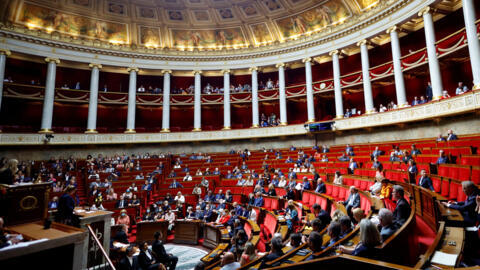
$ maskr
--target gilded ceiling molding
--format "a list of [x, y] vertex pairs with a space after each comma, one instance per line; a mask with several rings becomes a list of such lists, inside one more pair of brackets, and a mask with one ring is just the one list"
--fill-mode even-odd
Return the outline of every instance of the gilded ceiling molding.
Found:
[[4, 55], [8, 56], [7, 57], [11, 55], [11, 51], [6, 49], [0, 49], [0, 54]]
[[97, 63], [90, 63], [89, 66], [91, 69], [95, 68], [102, 69], [102, 65]]
[[60, 64], [60, 60], [57, 58], [47, 58], [49, 57], [45, 58], [45, 62], [49, 63], [52, 62], [57, 63], [55, 64]]

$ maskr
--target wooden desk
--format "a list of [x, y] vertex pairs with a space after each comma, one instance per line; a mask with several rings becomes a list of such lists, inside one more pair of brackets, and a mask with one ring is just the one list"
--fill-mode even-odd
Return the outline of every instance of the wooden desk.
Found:
[[11, 249], [4, 249], [0, 250], [0, 263], [3, 269], [31, 269], [35, 268], [48, 269], [85, 269], [87, 266], [87, 261], [83, 259], [85, 257], [84, 247], [88, 240], [88, 232], [82, 229], [54, 222], [49, 229], [44, 229], [43, 222], [35, 222], [11, 226], [6, 229], [12, 233], [22, 234], [25, 240], [34, 240], [47, 239], [40, 242], [22, 243], [27, 246], [15, 246]]
[[446, 226], [463, 227], [464, 225], [464, 220], [462, 214], [457, 210], [445, 207], [444, 205], [437, 201], [437, 205], [443, 220], [445, 221], [446, 225]]
[[[443, 238], [436, 250], [449, 254], [456, 254], [461, 255], [463, 249], [465, 238], [465, 232], [464, 228], [456, 227], [446, 227], [442, 237]], [[455, 267], [444, 266], [446, 265], [432, 264], [444, 269], [452, 269]], [[457, 257], [456, 267], [457, 266], [462, 256]]]
[[215, 248], [219, 243], [224, 242], [228, 242], [229, 240], [228, 231], [222, 226], [216, 226], [212, 224], [205, 224], [204, 231], [204, 239], [203, 246], [210, 248]]
[[150, 243], [153, 242], [154, 238], [154, 233], [158, 231], [161, 233], [161, 238], [160, 238], [165, 244], [167, 236], [168, 221], [162, 220], [164, 221], [145, 222], [141, 222], [137, 223], [137, 231], [136, 238], [137, 242], [139, 242], [146, 241]]
[[198, 244], [199, 236], [200, 232], [200, 228], [203, 223], [202, 221], [190, 220], [178, 220], [176, 221], [175, 222], [175, 237], [173, 242], [175, 243], [186, 244]]

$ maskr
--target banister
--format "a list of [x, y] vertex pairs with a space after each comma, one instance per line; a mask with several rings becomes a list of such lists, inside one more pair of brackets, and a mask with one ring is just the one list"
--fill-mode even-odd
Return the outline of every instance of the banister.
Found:
[[109, 265], [112, 270], [114, 270], [116, 269], [106, 252], [103, 247], [99, 240], [96, 236], [93, 230], [90, 225], [91, 224], [88, 224], [86, 225], [90, 235], [92, 236], [97, 246], [98, 246], [102, 253], [105, 259]]

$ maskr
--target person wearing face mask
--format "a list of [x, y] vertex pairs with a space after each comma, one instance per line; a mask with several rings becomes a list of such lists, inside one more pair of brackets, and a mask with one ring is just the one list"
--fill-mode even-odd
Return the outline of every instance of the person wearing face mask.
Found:
[[130, 218], [127, 214], [127, 211], [124, 209], [122, 209], [120, 213], [120, 215], [117, 219], [116, 224], [119, 225], [119, 224], [123, 224], [127, 226], [127, 231], [130, 224]]

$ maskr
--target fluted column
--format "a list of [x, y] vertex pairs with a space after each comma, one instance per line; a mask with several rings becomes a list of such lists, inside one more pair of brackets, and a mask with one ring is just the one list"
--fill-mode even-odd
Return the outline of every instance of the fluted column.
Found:
[[466, 29], [471, 66], [472, 66], [473, 84], [474, 84], [473, 89], [480, 89], [480, 43], [478, 37], [476, 23], [475, 25], [476, 18], [474, 0], [462, 0], [463, 8], [464, 18]]
[[248, 70], [251, 72], [252, 84], [252, 128], [258, 128], [259, 126], [259, 114], [258, 93], [258, 69], [257, 67], [253, 67]]
[[129, 86], [128, 103], [127, 124], [127, 128], [125, 132], [126, 133], [135, 133], [135, 120], [136, 106], [137, 76], [137, 72], [140, 70], [137, 68], [128, 68], [127, 70], [129, 73]]
[[432, 88], [433, 100], [439, 99], [442, 95], [443, 87], [441, 75], [440, 68], [438, 60], [436, 53], [436, 42], [434, 26], [430, 7], [427, 7], [420, 11], [418, 15], [423, 16], [427, 50], [428, 61], [429, 67], [430, 77]]
[[97, 133], [96, 127], [97, 119], [98, 96], [99, 80], [99, 71], [102, 67], [102, 65], [92, 63], [88, 65], [92, 69], [91, 73], [90, 88], [90, 94], [88, 112], [87, 129], [85, 133]]
[[1, 110], [3, 91], [3, 86], [4, 82], [5, 72], [6, 58], [12, 53], [8, 50], [4, 50], [0, 49], [0, 110]]
[[373, 113], [374, 109], [373, 100], [372, 90], [369, 71], [370, 67], [369, 64], [369, 60], [367, 42], [366, 40], [363, 40], [359, 42], [358, 41], [357, 46], [360, 46], [361, 55], [362, 69], [362, 77], [363, 81], [364, 93], [365, 107], [366, 113]]
[[312, 58], [309, 57], [302, 60], [305, 64], [306, 84], [307, 106], [307, 112], [308, 118], [307, 122], [310, 123], [316, 122], [315, 121], [314, 98], [313, 93], [313, 85], [311, 64]]
[[195, 79], [194, 101], [194, 127], [193, 131], [201, 131], [201, 71], [194, 71]]
[[287, 125], [287, 115], [286, 102], [285, 81], [285, 77], [284, 72], [285, 64], [281, 63], [276, 65], [278, 69], [279, 85], [279, 96], [280, 116], [280, 125]]
[[53, 114], [54, 102], [55, 86], [56, 70], [56, 66], [60, 63], [60, 59], [50, 58], [46, 58], [45, 60], [48, 64], [45, 91], [44, 101], [42, 113], [41, 129], [38, 133], [52, 133], [52, 126]]
[[163, 101], [162, 122], [162, 128], [161, 132], [169, 132], [170, 130], [170, 79], [172, 71], [170, 70], [162, 70], [163, 78]]
[[397, 101], [398, 107], [403, 107], [408, 105], [406, 95], [405, 86], [402, 68], [401, 63], [401, 55], [400, 44], [396, 25], [387, 30], [387, 34], [390, 34], [391, 41], [392, 57], [393, 61], [394, 75], [396, 91]]
[[230, 102], [230, 70], [226, 69], [228, 70], [223, 70], [224, 78], [224, 125], [223, 130], [227, 130], [231, 129], [231, 123]]
[[340, 51], [336, 50], [335, 50], [329, 53], [329, 54], [332, 58], [333, 72], [334, 90], [335, 102], [336, 114], [336, 118], [343, 118], [343, 102], [341, 85], [340, 76], [339, 52]]

